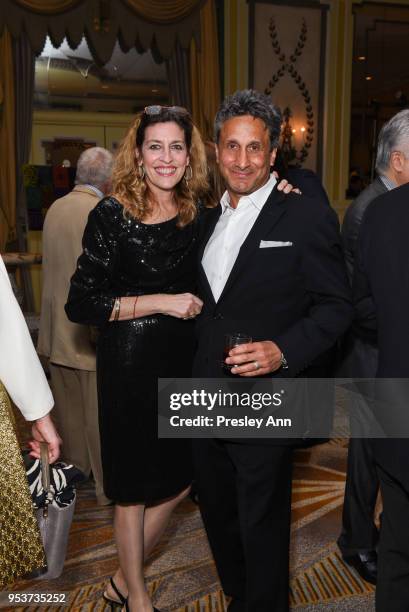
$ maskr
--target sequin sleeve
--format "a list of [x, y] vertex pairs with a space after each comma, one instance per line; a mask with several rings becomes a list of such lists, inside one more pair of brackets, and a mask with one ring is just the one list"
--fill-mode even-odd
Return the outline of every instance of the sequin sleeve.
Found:
[[83, 251], [77, 262], [77, 268], [71, 280], [71, 284], [65, 311], [70, 320], [77, 323], [100, 326], [108, 321], [112, 311], [115, 299], [114, 280], [115, 265], [118, 252], [118, 236], [122, 207], [111, 198], [105, 198], [90, 212], [83, 238]]

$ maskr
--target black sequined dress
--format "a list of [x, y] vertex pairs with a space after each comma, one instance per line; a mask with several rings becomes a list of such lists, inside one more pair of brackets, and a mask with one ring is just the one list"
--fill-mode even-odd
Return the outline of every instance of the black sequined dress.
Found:
[[157, 439], [157, 377], [189, 377], [195, 345], [194, 336], [194, 322], [164, 315], [153, 315], [126, 321], [108, 322], [116, 297], [163, 293], [175, 294], [195, 291], [198, 221], [179, 229], [175, 219], [150, 225], [123, 217], [123, 208], [113, 197], [103, 199], [90, 214], [83, 238], [83, 251], [72, 279], [66, 310], [69, 318], [75, 322], [98, 326], [100, 330], [97, 347], [97, 372], [100, 432], [105, 495], [112, 500], [125, 503], [140, 502], [150, 503], [175, 495], [188, 486], [192, 478], [190, 440]]

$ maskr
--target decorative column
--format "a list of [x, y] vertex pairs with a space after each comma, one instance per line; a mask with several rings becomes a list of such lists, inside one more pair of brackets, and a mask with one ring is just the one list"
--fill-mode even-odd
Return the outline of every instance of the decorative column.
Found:
[[239, 89], [244, 89], [248, 87], [249, 34], [248, 7], [247, 0], [225, 0], [224, 7], [224, 95], [228, 95]]
[[329, 5], [326, 57], [325, 92], [323, 138], [323, 182], [331, 203], [342, 219], [347, 204], [345, 194], [348, 184], [349, 166], [351, 96], [352, 63], [353, 43], [353, 15], [352, 10], [353, 0], [323, 0], [323, 3]]

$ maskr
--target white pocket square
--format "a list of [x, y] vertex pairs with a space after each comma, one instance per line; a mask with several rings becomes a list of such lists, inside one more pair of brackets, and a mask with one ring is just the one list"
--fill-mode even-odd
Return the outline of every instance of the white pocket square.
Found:
[[291, 241], [267, 241], [261, 240], [260, 243], [260, 248], [282, 247], [289, 247], [294, 245]]

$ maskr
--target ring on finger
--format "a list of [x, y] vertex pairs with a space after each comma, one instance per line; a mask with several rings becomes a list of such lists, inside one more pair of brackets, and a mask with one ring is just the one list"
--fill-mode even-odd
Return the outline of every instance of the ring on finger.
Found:
[[254, 365], [255, 369], [256, 370], [260, 369], [260, 365], [258, 361], [254, 361]]

